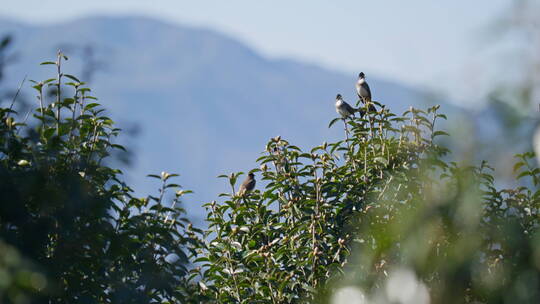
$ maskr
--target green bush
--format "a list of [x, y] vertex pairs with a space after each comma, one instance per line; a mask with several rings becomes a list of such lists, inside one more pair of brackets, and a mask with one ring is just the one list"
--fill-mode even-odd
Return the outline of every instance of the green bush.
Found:
[[[189, 259], [197, 245], [195, 234], [178, 203], [185, 191], [170, 181], [176, 175], [165, 173], [155, 177], [161, 180], [162, 186], [158, 195], [138, 198], [132, 196], [132, 191], [121, 179], [121, 171], [104, 165], [113, 150], [124, 148], [112, 142], [119, 132], [84, 83], [74, 76], [62, 73], [61, 65], [68, 58], [59, 52], [56, 62], [43, 62], [56, 70], [56, 77], [40, 82], [32, 81], [39, 105], [28, 122], [16, 120], [17, 114], [10, 108], [0, 108], [0, 239], [18, 250], [17, 254], [35, 263], [45, 280], [36, 287], [29, 278], [32, 293], [11, 291], [10, 284], [0, 284], [0, 302], [15, 303], [27, 303], [25, 299], [46, 303], [147, 303], [169, 301], [191, 296]], [[167, 190], [175, 194], [172, 203], [165, 200]]]
[[[436, 106], [424, 111], [412, 108], [401, 116], [396, 116], [379, 105], [379, 112], [344, 121], [345, 140], [316, 147], [306, 153], [278, 136], [268, 143], [265, 155], [259, 158], [261, 169], [256, 169], [267, 184], [264, 188], [245, 195], [234, 194], [239, 174], [226, 175], [231, 185], [231, 192], [222, 194], [224, 201], [207, 203], [209, 229], [206, 233], [207, 248], [198, 260], [205, 263], [203, 279], [210, 295], [218, 302], [258, 303], [326, 302], [343, 303], [353, 300], [360, 294], [368, 301], [383, 303], [426, 303], [430, 299], [435, 303], [478, 302], [489, 303], [532, 303], [540, 300], [538, 213], [540, 207], [539, 176], [540, 170], [531, 164], [532, 152], [519, 155], [515, 168], [519, 178], [531, 178], [531, 186], [497, 191], [489, 167], [485, 162], [478, 167], [463, 165], [448, 161], [448, 150], [437, 144], [437, 137], [448, 135], [435, 127], [437, 120], [446, 118]], [[342, 288], [353, 288], [353, 297], [340, 302]]]

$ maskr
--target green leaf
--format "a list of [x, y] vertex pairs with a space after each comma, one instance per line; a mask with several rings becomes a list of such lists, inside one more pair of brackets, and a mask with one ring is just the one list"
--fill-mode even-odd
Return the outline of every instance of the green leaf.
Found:
[[72, 75], [68, 74], [66, 74], [62, 75], [77, 82], [78, 83], [82, 82], [76, 77]]
[[518, 163], [514, 164], [513, 168], [513, 172], [516, 173], [517, 173], [517, 172], [521, 167], [525, 165], [525, 163], [523, 162], [516, 162]]
[[124, 146], [117, 144], [112, 144], [111, 147], [125, 151], [127, 151]]
[[340, 120], [343, 120], [340, 118], [336, 118], [334, 119], [329, 123], [328, 128], [331, 128], [334, 123]]
[[433, 132], [432, 136], [434, 137], [443, 135], [446, 136], [450, 136], [447, 132], [441, 131], [436, 131], [434, 132]]
[[88, 104], [84, 107], [85, 112], [86, 111], [87, 111], [98, 106], [100, 106], [100, 104], [98, 103], [90, 103]]
[[53, 128], [50, 128], [46, 129], [43, 133], [43, 135], [45, 139], [50, 139], [52, 137], [56, 130]]
[[527, 176], [531, 176], [531, 172], [527, 171], [525, 171], [521, 173], [517, 176], [517, 179], [520, 179]]
[[72, 98], [64, 98], [63, 102], [65, 105], [69, 105], [74, 103], [76, 101]]
[[444, 119], [447, 120], [447, 116], [443, 114], [437, 114], [436, 116]]

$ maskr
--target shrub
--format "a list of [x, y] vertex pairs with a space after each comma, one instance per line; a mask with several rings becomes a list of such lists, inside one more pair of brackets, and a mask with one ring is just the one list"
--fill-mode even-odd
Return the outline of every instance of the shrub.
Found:
[[435, 128], [437, 120], [446, 118], [436, 106], [424, 111], [412, 108], [401, 116], [396, 116], [379, 104], [378, 112], [344, 121], [345, 140], [316, 147], [306, 152], [277, 136], [268, 143], [265, 155], [259, 158], [260, 168], [252, 170], [259, 172], [266, 184], [263, 189], [242, 195], [235, 193], [235, 186], [241, 173], [227, 175], [232, 192], [222, 194], [224, 201], [207, 203], [209, 229], [206, 234], [207, 249], [199, 261], [206, 263], [203, 278], [208, 286], [208, 292], [218, 302], [257, 303], [327, 302], [340, 303], [335, 297], [347, 285], [373, 302], [426, 303], [430, 298], [436, 303], [474, 302], [538, 302], [540, 286], [538, 255], [539, 169], [531, 165], [532, 153], [521, 154], [515, 167], [519, 177], [531, 177], [531, 188], [522, 187], [506, 190], [496, 190], [489, 166], [484, 162], [478, 167], [463, 165], [448, 161], [448, 149], [437, 145], [437, 138], [448, 134]]
[[[32, 275], [20, 284], [33, 288], [34, 302], [55, 303], [146, 303], [169, 301], [179, 301], [192, 294], [189, 270], [189, 257], [197, 246], [195, 233], [178, 204], [181, 197], [190, 191], [180, 190], [180, 186], [170, 181], [177, 175], [165, 173], [155, 177], [161, 180], [162, 186], [157, 196], [138, 198], [132, 196], [132, 191], [121, 179], [121, 171], [105, 165], [112, 151], [124, 149], [113, 141], [120, 131], [106, 115], [84, 83], [74, 76], [62, 73], [61, 66], [67, 58], [60, 52], [55, 62], [41, 63], [55, 68], [56, 77], [40, 82], [32, 81], [37, 96], [39, 107], [31, 112], [31, 119], [19, 121], [11, 108], [0, 108], [0, 238], [7, 244], [16, 248], [19, 254], [37, 265], [41, 279], [36, 286]], [[0, 284], [0, 302], [22, 302], [33, 294], [24, 292], [11, 292], [11, 287]], [[175, 193], [172, 203], [167, 200], [166, 191]]]

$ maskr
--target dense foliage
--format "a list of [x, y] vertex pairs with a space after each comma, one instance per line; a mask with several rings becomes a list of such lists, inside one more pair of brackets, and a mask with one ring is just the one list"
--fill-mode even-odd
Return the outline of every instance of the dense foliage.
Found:
[[[245, 195], [234, 194], [238, 174], [230, 174], [231, 193], [222, 194], [226, 201], [207, 204], [209, 228], [207, 232], [207, 252], [198, 260], [207, 262], [204, 277], [218, 302], [261, 302], [283, 303], [317, 299], [325, 303], [343, 285], [361, 286], [366, 298], [373, 297], [383, 302], [422, 303], [412, 289], [403, 299], [384, 289], [387, 276], [395, 269], [405, 269], [419, 276], [428, 285], [422, 285], [435, 303], [453, 303], [466, 301], [530, 303], [540, 299], [538, 213], [540, 205], [539, 178], [540, 170], [533, 165], [531, 152], [520, 155], [515, 167], [519, 178], [530, 178], [530, 188], [496, 190], [489, 166], [484, 163], [479, 167], [467, 166], [445, 161], [448, 150], [436, 144], [436, 137], [448, 135], [435, 129], [436, 119], [447, 118], [434, 107], [425, 111], [412, 109], [399, 117], [380, 107], [380, 111], [345, 121], [346, 140], [316, 147], [305, 153], [278, 136], [269, 142], [266, 155], [260, 158], [261, 168], [257, 169], [267, 183], [264, 189]], [[399, 284], [394, 289], [407, 288]]]
[[237, 191], [242, 172], [221, 176], [230, 183], [231, 191], [206, 204], [208, 226], [205, 232], [192, 227], [179, 204], [181, 197], [188, 192], [172, 181], [176, 174], [149, 175], [162, 183], [157, 196], [137, 198], [122, 180], [120, 170], [109, 167], [112, 151], [124, 149], [113, 141], [119, 133], [84, 83], [74, 76], [63, 74], [61, 68], [67, 58], [59, 52], [56, 61], [42, 63], [55, 69], [55, 77], [32, 85], [37, 95], [37, 106], [26, 115], [14, 111], [15, 97], [8, 106], [0, 109], [0, 303], [293, 303], [302, 302], [341, 303], [362, 298], [368, 301], [383, 303], [450, 303], [479, 301], [485, 303], [532, 303], [540, 301], [540, 237], [538, 233], [540, 200], [540, 170], [535, 166], [532, 152], [519, 155], [514, 171], [524, 186], [499, 191], [486, 162], [477, 167], [448, 161], [449, 151], [438, 143], [439, 138], [448, 135], [436, 128], [437, 121], [446, 118], [436, 105], [424, 111], [412, 108], [399, 117], [375, 101], [377, 111], [367, 111], [370, 105], [362, 105], [365, 115], [333, 120], [329, 127], [344, 129], [344, 140], [328, 143], [304, 151], [280, 137], [271, 138], [254, 172], [258, 180], [257, 189], [247, 192]]
[[[120, 170], [107, 167], [106, 162], [114, 149], [124, 149], [112, 142], [120, 130], [116, 129], [85, 85], [74, 76], [61, 73], [61, 64], [68, 58], [59, 53], [56, 61], [42, 64], [54, 67], [56, 77], [40, 82], [32, 81], [37, 94], [38, 108], [31, 111], [31, 119], [18, 121], [16, 112], [12, 109], [15, 98], [10, 107], [0, 109], [0, 220], [0, 247], [10, 248], [1, 252], [0, 302], [13, 303], [41, 302], [46, 303], [150, 303], [183, 298], [192, 294], [188, 280], [188, 259], [196, 244], [191, 226], [183, 216], [184, 212], [177, 204], [186, 192], [170, 181], [175, 175], [164, 173], [155, 177], [162, 181], [162, 186], [158, 195], [141, 198], [132, 197], [130, 188], [120, 179]], [[20, 269], [11, 265], [22, 257], [31, 261], [36, 269], [17, 274]], [[167, 199], [167, 190], [174, 194], [171, 203]]]

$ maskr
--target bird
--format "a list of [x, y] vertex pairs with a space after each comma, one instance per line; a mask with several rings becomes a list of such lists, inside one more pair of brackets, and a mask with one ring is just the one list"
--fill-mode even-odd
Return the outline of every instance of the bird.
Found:
[[362, 102], [365, 103], [371, 101], [371, 91], [369, 86], [365, 79], [365, 75], [363, 72], [359, 72], [358, 80], [356, 84], [356, 90], [359, 97]]
[[239, 195], [243, 195], [248, 192], [253, 190], [255, 188], [256, 182], [254, 174], [250, 172], [246, 178], [241, 185], [239, 190], [238, 193]]
[[[358, 80], [356, 84], [356, 89], [358, 96], [364, 105], [365, 104], [371, 102], [371, 91], [369, 86], [365, 79], [365, 75], [363, 72], [359, 72]], [[371, 112], [376, 111], [376, 109], [371, 103], [369, 106], [369, 111]]]
[[335, 108], [336, 106], [336, 112], [341, 115], [343, 119], [344, 119], [352, 115], [354, 115], [354, 113], [359, 111], [360, 110], [354, 108], [344, 101], [341, 95], [342, 94], [337, 94], [336, 99]]

